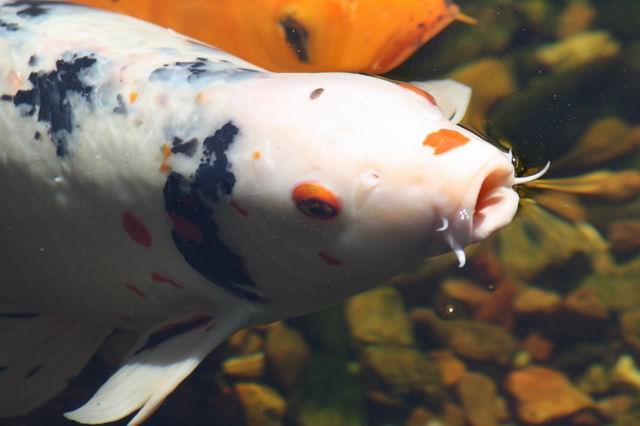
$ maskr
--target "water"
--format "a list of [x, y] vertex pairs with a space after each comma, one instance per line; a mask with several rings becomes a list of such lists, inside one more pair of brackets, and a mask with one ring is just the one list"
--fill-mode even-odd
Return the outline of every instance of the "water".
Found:
[[[408, 425], [518, 425], [525, 424], [640, 425], [640, 372], [633, 364], [640, 354], [640, 95], [640, 3], [632, 0], [600, 1], [470, 0], [457, 2], [465, 13], [479, 20], [476, 26], [454, 23], [390, 76], [411, 81], [449, 76], [472, 86], [475, 94], [463, 124], [513, 152], [520, 173], [532, 173], [551, 161], [551, 169], [544, 179], [521, 187], [521, 210], [513, 224], [486, 242], [467, 249], [468, 266], [458, 270], [454, 254], [432, 259], [383, 286], [327, 311], [238, 334], [220, 348], [175, 392], [147, 424], [154, 425]], [[28, 417], [2, 424], [71, 424], [61, 419], [60, 413], [85, 401], [118, 363], [113, 355], [129, 341], [127, 335], [116, 335], [66, 393]]]

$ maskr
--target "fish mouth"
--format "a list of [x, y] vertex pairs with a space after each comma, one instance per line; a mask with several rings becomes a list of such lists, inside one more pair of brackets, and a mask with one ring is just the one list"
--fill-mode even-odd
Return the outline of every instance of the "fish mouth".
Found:
[[463, 246], [486, 239], [496, 231], [506, 226], [511, 222], [517, 211], [520, 197], [512, 186], [532, 181], [539, 178], [548, 170], [550, 164], [546, 165], [544, 169], [534, 175], [523, 177], [516, 177], [510, 153], [502, 157], [496, 157], [485, 164], [473, 178], [469, 185], [470, 190], [466, 194], [458, 209], [454, 209], [443, 221], [442, 226], [436, 230], [442, 233], [445, 241], [456, 255], [459, 262], [459, 267], [463, 267], [466, 262]]

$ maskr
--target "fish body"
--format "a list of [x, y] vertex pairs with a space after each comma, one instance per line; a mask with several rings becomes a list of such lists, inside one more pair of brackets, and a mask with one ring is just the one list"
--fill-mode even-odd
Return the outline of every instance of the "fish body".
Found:
[[4, 201], [0, 213], [0, 391], [12, 395], [0, 402], [0, 416], [11, 416], [28, 411], [62, 390], [112, 330], [121, 329], [141, 334], [124, 364], [85, 406], [66, 415], [85, 424], [117, 420], [140, 408], [131, 424], [141, 423], [214, 347], [235, 330], [316, 310], [380, 283], [420, 259], [453, 249], [463, 261], [462, 246], [482, 239], [511, 221], [519, 200], [511, 186], [517, 182], [509, 156], [448, 119], [465, 111], [454, 95], [461, 89], [453, 83], [427, 83], [430, 92], [366, 76], [347, 74], [281, 74], [268, 72], [215, 48], [136, 19], [60, 2], [0, 1], [0, 195]]
[[89, 5], [127, 14], [170, 28], [215, 45], [272, 71], [350, 71], [380, 74], [395, 68], [426, 42], [434, 37], [456, 19], [462, 19], [458, 6], [448, 0], [396, 0], [390, 3], [377, 0], [326, 0], [321, 2], [305, 0], [180, 0], [72, 0], [77, 3]]

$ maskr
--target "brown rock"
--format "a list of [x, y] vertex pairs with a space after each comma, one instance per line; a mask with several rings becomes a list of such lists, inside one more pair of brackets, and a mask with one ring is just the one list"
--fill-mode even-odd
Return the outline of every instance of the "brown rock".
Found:
[[540, 362], [547, 361], [551, 355], [554, 345], [551, 341], [539, 334], [534, 332], [526, 337], [522, 342], [522, 346], [531, 356], [534, 361]]
[[539, 424], [567, 417], [581, 410], [593, 406], [590, 398], [575, 388], [563, 374], [557, 371], [542, 367], [528, 367], [528, 368], [510, 373], [506, 380], [505, 386], [510, 393], [517, 401], [517, 412], [522, 420], [530, 424]]
[[608, 231], [608, 239], [611, 244], [614, 251], [621, 252], [633, 251], [640, 249], [640, 220], [636, 219], [619, 221], [609, 224]]
[[223, 370], [226, 375], [237, 379], [252, 380], [257, 380], [263, 376], [265, 368], [265, 354], [262, 352], [252, 354], [233, 357], [225, 360], [222, 366]]
[[473, 426], [492, 426], [497, 425], [497, 414], [495, 410], [496, 396], [496, 386], [490, 378], [480, 373], [473, 372], [469, 372], [462, 377], [457, 387], [458, 394], [460, 399], [468, 421]]
[[597, 12], [589, 0], [571, 0], [562, 12], [558, 20], [557, 34], [559, 38], [564, 38], [578, 34], [587, 30], [590, 28], [596, 16]]
[[600, 400], [595, 403], [595, 411], [603, 417], [612, 420], [614, 420], [627, 413], [633, 404], [633, 399], [627, 395], [618, 395], [612, 397]]
[[625, 342], [632, 347], [633, 347], [636, 352], [640, 353], [640, 311], [633, 311], [622, 314], [620, 318], [620, 331]]
[[466, 372], [466, 365], [451, 352], [449, 351], [434, 351], [428, 353], [429, 358], [434, 362], [434, 364], [439, 370], [442, 383], [445, 386], [451, 386], [457, 384]]
[[434, 417], [433, 413], [423, 407], [415, 407], [405, 422], [405, 426], [426, 426]]
[[609, 318], [609, 314], [607, 310], [603, 305], [595, 292], [588, 288], [583, 287], [576, 290], [568, 295], [563, 302], [563, 307], [567, 312], [578, 314], [587, 318], [597, 320], [606, 320]]
[[476, 309], [487, 303], [491, 297], [491, 292], [475, 283], [471, 281], [458, 279], [448, 279], [440, 286], [441, 295], [448, 300], [454, 300], [462, 302], [471, 308]]
[[514, 301], [514, 309], [518, 315], [529, 315], [547, 313], [553, 310], [559, 306], [562, 300], [560, 296], [554, 292], [544, 290], [536, 287], [528, 286], [520, 289], [517, 294]]
[[423, 308], [417, 308], [412, 311], [412, 318], [417, 323], [426, 325], [430, 330], [430, 334], [433, 334], [457, 354], [462, 357], [478, 361], [490, 361], [505, 364], [509, 363], [518, 347], [517, 341], [502, 328], [482, 322], [458, 320], [450, 321], [440, 320], [432, 310]]
[[235, 333], [227, 339], [226, 344], [229, 349], [236, 354], [245, 355], [257, 352], [262, 350], [264, 346], [264, 342], [262, 336], [249, 329], [241, 330]]
[[583, 392], [592, 395], [606, 393], [610, 388], [610, 383], [608, 375], [603, 365], [599, 364], [593, 364], [584, 372], [577, 382], [578, 388]]
[[441, 416], [442, 424], [449, 426], [466, 426], [466, 420], [464, 411], [457, 405], [450, 403], [446, 403], [443, 408], [443, 411]]
[[610, 377], [612, 383], [623, 387], [632, 389], [636, 391], [640, 391], [640, 373], [633, 358], [629, 355], [622, 355], [618, 360], [612, 369]]
[[410, 322], [405, 311], [402, 298], [393, 287], [383, 286], [353, 297], [348, 302], [346, 308], [346, 318], [353, 339], [357, 342], [363, 344], [390, 345], [399, 345], [408, 346], [413, 344], [414, 340]]
[[618, 56], [621, 50], [621, 46], [619, 42], [612, 38], [610, 34], [604, 31], [593, 31], [578, 34], [541, 48], [535, 53], [536, 60], [540, 63], [548, 68], [555, 73], [579, 70], [601, 63], [608, 61]]
[[238, 383], [233, 386], [234, 394], [243, 408], [244, 415], [247, 426], [279, 426], [283, 424], [283, 420], [286, 410], [286, 404], [284, 400], [276, 391], [269, 387], [258, 383]]
[[438, 371], [428, 358], [412, 348], [396, 347], [386, 347], [370, 346], [363, 349], [361, 353], [363, 366], [382, 383], [392, 396], [418, 394], [427, 399], [435, 400], [439, 398], [442, 390]]
[[270, 329], [267, 334], [265, 350], [266, 350], [268, 362], [273, 369], [279, 382], [285, 389], [289, 389], [294, 385], [308, 360], [311, 356], [311, 352], [305, 339], [298, 331], [287, 326], [281, 322], [279, 325]]

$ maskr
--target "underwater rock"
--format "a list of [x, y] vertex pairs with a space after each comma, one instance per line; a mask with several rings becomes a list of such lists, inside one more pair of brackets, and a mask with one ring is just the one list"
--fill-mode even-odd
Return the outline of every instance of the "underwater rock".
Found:
[[414, 342], [413, 333], [409, 319], [405, 311], [403, 301], [397, 290], [388, 286], [383, 286], [355, 296], [348, 301], [346, 307], [346, 318], [353, 340], [360, 344], [395, 345], [411, 346]]
[[265, 385], [256, 383], [236, 383], [233, 388], [234, 395], [243, 408], [244, 418], [247, 426], [279, 426], [283, 424], [283, 420], [286, 410], [286, 402], [277, 391]]
[[442, 411], [441, 418], [441, 423], [436, 425], [449, 426], [466, 426], [466, 417], [464, 412], [462, 408], [455, 404], [451, 403], [445, 403]]
[[593, 293], [601, 305], [606, 309], [617, 313], [630, 312], [637, 310], [640, 305], [640, 287], [638, 284], [638, 278], [640, 275], [640, 257], [606, 273], [593, 275], [589, 277], [582, 283], [577, 291], [589, 291]]
[[439, 371], [433, 363], [425, 356], [413, 348], [382, 346], [368, 346], [361, 351], [362, 364], [367, 371], [380, 382], [385, 390], [393, 397], [402, 397], [412, 395], [418, 395], [430, 402], [439, 402], [442, 397], [442, 388]]
[[269, 364], [273, 369], [280, 385], [285, 389], [290, 389], [296, 382], [300, 373], [311, 356], [311, 351], [304, 337], [296, 330], [288, 326], [284, 323], [280, 323], [277, 327], [272, 328], [267, 334], [265, 350]]
[[611, 36], [611, 34], [605, 31], [593, 31], [578, 34], [549, 45], [543, 46], [535, 52], [535, 59], [553, 73], [557, 73], [584, 69], [596, 64], [605, 63], [617, 57], [622, 49], [620, 43]]
[[497, 326], [480, 322], [460, 320], [447, 321], [438, 318], [435, 312], [426, 308], [415, 308], [411, 314], [413, 321], [428, 328], [428, 336], [434, 335], [459, 356], [476, 361], [495, 362], [499, 364], [508, 364], [518, 348], [518, 343], [508, 332]]
[[513, 306], [516, 313], [523, 316], [542, 314], [550, 312], [557, 308], [560, 304], [562, 300], [560, 295], [554, 292], [527, 285], [519, 290], [514, 300]]
[[337, 356], [314, 356], [305, 369], [292, 395], [295, 415], [295, 424], [299, 426], [360, 426], [366, 424], [365, 417], [365, 401], [364, 390], [360, 380], [350, 371], [346, 360]]
[[559, 6], [553, 2], [542, 0], [522, 0], [515, 2], [516, 8], [523, 18], [526, 30], [530, 30], [546, 37], [552, 37], [556, 29], [556, 22], [558, 21], [561, 10]]
[[434, 418], [434, 414], [425, 408], [420, 406], [413, 409], [410, 414], [405, 423], [405, 426], [423, 426], [430, 425], [431, 420]]
[[487, 129], [486, 117], [493, 106], [514, 94], [517, 89], [513, 68], [506, 60], [491, 58], [483, 58], [464, 66], [453, 73], [450, 78], [470, 86], [473, 92], [467, 112], [461, 123], [483, 133]]
[[559, 38], [566, 38], [587, 31], [592, 25], [596, 16], [597, 12], [590, 0], [570, 0], [557, 20], [557, 29], [556, 33]]
[[609, 224], [608, 229], [607, 237], [611, 245], [613, 251], [620, 252], [628, 252], [640, 249], [640, 220], [636, 219], [617, 221]]
[[640, 355], [640, 311], [636, 310], [637, 311], [627, 312], [621, 315], [619, 319], [621, 335], [626, 343], [630, 346]]
[[584, 169], [592, 168], [640, 148], [640, 128], [630, 126], [617, 117], [606, 117], [593, 122], [583, 133], [569, 152], [553, 162], [553, 168], [567, 170], [579, 168]]
[[620, 417], [628, 412], [634, 402], [630, 396], [626, 395], [617, 395], [596, 401], [594, 408], [598, 414], [607, 419], [614, 420]]
[[260, 379], [264, 375], [266, 361], [265, 360], [265, 354], [261, 352], [251, 354], [232, 357], [225, 360], [222, 365], [222, 369], [225, 375], [235, 379], [252, 380]]
[[493, 426], [498, 424], [496, 409], [496, 402], [497, 392], [495, 383], [490, 378], [483, 374], [475, 372], [467, 372], [457, 386], [457, 392], [460, 399], [468, 421], [471, 426]]
[[606, 307], [601, 302], [597, 296], [598, 295], [589, 288], [582, 287], [568, 294], [563, 303], [563, 309], [570, 313], [579, 315], [589, 319], [605, 321], [609, 319], [609, 313]]
[[517, 402], [517, 413], [524, 422], [535, 425], [561, 419], [593, 405], [591, 398], [578, 390], [571, 383], [562, 373], [548, 368], [535, 366], [510, 373], [506, 379], [505, 384], [507, 389]]
[[491, 292], [479, 285], [471, 281], [462, 279], [447, 279], [441, 285], [438, 297], [447, 300], [453, 300], [461, 302], [474, 311], [489, 302], [491, 296]]
[[264, 346], [264, 341], [261, 335], [249, 329], [245, 329], [234, 333], [226, 342], [226, 346], [234, 353], [240, 355], [248, 355], [262, 350]]
[[546, 362], [550, 357], [554, 347], [554, 343], [537, 332], [533, 332], [526, 337], [522, 342], [522, 346], [530, 355], [532, 360], [539, 362]]
[[632, 356], [628, 355], [621, 355], [611, 371], [610, 378], [612, 384], [621, 386], [626, 388], [630, 388], [636, 391], [640, 391], [640, 372]]
[[577, 380], [577, 386], [582, 392], [591, 395], [605, 394], [610, 388], [610, 382], [608, 374], [604, 366], [598, 363], [590, 365], [581, 377]]
[[452, 386], [458, 383], [466, 373], [466, 365], [451, 352], [449, 351], [431, 351], [427, 355], [438, 369], [440, 373], [440, 377], [441, 381], [444, 386]]

